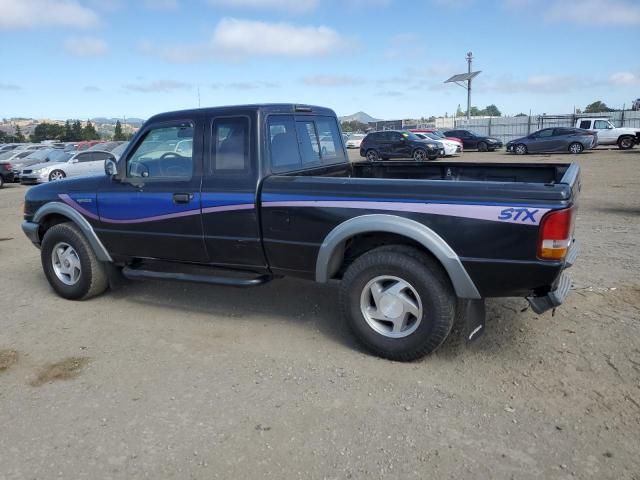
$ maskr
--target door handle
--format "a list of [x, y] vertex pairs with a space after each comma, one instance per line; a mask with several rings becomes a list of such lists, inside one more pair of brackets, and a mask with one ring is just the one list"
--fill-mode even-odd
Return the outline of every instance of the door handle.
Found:
[[179, 204], [184, 204], [188, 203], [192, 200], [193, 196], [193, 194], [187, 193], [174, 193], [173, 195], [173, 199], [174, 203]]

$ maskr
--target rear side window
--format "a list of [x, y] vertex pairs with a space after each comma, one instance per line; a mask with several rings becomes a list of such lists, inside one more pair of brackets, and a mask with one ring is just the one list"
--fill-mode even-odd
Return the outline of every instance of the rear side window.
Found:
[[[249, 119], [246, 117], [229, 117], [229, 118], [214, 119], [212, 130], [212, 168], [217, 172], [246, 172], [249, 168]], [[185, 144], [183, 148], [190, 151], [192, 147], [192, 141], [190, 145]]]
[[311, 167], [315, 165], [336, 163], [346, 161], [342, 146], [340, 135], [335, 119], [328, 117], [296, 117], [289, 115], [274, 115], [269, 117], [268, 128], [272, 170], [278, 172]]
[[580, 127], [578, 128], [585, 129], [590, 129], [591, 125], [591, 121], [587, 120], [584, 120], [580, 122]]

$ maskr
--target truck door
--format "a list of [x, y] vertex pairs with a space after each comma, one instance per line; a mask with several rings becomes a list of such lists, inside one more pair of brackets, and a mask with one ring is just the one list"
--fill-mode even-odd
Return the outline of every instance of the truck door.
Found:
[[202, 221], [205, 241], [210, 263], [238, 268], [263, 269], [267, 268], [262, 248], [256, 199], [256, 187], [259, 174], [258, 169], [256, 137], [256, 114], [249, 111], [244, 114], [229, 116], [218, 116], [209, 120], [205, 136], [205, 169], [202, 181]]
[[[98, 207], [100, 224], [97, 233], [112, 255], [117, 256], [149, 258], [195, 262], [207, 262], [207, 255], [202, 231], [200, 186], [202, 175], [202, 158], [203, 125], [193, 119], [180, 120], [146, 125], [144, 131], [126, 157], [120, 159], [123, 164], [119, 165], [120, 179], [106, 184], [98, 193]], [[177, 152], [176, 145], [183, 139], [193, 139], [193, 150]]]
[[614, 143], [617, 139], [614, 134], [613, 128], [607, 120], [594, 120], [593, 124], [593, 130], [597, 131], [599, 141], [603, 143]]

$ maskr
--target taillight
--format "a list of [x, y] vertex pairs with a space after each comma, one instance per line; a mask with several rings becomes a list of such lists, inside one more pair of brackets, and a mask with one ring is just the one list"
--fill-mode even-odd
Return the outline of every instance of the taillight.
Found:
[[12, 167], [10, 163], [4, 163], [6, 164], [2, 164], [3, 168], [7, 171], [11, 171], [12, 169]]
[[553, 211], [546, 214], [542, 219], [540, 226], [540, 232], [538, 244], [538, 258], [545, 260], [561, 260], [565, 258], [572, 241], [575, 213], [575, 208], [568, 208], [566, 209]]

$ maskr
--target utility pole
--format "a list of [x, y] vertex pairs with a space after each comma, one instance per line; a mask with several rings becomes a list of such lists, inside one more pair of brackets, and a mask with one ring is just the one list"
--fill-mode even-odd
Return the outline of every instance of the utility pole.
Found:
[[467, 81], [468, 82], [467, 91], [467, 115], [466, 115], [468, 122], [470, 119], [471, 97], [471, 85], [472, 81], [471, 72], [473, 56], [471, 51], [467, 53], [466, 57], [468, 65], [468, 73], [469, 77]]

